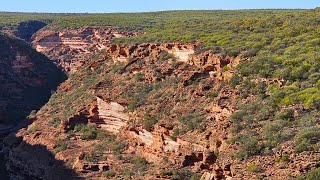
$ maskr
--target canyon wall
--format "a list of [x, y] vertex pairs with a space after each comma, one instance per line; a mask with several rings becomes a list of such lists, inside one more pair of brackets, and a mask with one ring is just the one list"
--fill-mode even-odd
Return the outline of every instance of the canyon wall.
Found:
[[0, 92], [0, 122], [9, 124], [17, 122], [24, 119], [32, 110], [36, 110], [42, 107], [46, 103], [50, 96], [52, 91], [54, 91], [58, 85], [66, 79], [66, 76], [52, 63], [43, 55], [30, 48], [23, 41], [0, 35], [0, 38], [2, 43], [0, 51], [0, 81], [1, 85]]
[[32, 40], [33, 47], [39, 52], [45, 54], [51, 60], [67, 73], [73, 73], [85, 63], [93, 54], [105, 49], [106, 45], [108, 45], [112, 39], [122, 37], [128, 37], [133, 36], [139, 34], [132, 32], [123, 32], [119, 31], [115, 28], [111, 27], [82, 27], [84, 28], [79, 28], [67, 30], [52, 30], [44, 28], [33, 35]]

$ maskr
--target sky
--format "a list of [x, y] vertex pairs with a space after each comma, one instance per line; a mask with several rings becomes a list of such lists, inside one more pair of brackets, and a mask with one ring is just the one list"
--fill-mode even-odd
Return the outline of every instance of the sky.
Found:
[[153, 11], [176, 10], [205, 10], [228, 9], [301, 9], [311, 9], [316, 7], [320, 7], [320, 0], [160, 0], [156, 1], [148, 0], [0, 0], [0, 11], [17, 12], [39, 12], [62, 13], [99, 13], [122, 12], [142, 12]]

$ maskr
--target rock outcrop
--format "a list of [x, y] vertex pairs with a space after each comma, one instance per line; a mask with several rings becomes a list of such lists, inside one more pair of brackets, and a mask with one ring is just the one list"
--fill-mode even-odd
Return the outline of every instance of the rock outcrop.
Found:
[[117, 45], [113, 45], [109, 46], [106, 48], [108, 53], [112, 58], [115, 62], [126, 62], [130, 60], [131, 59], [142, 59], [147, 57], [156, 58], [162, 58], [158, 56], [162, 53], [165, 53], [161, 55], [166, 55], [166, 53], [168, 53], [172, 55], [177, 61], [182, 62], [188, 62], [190, 56], [194, 54], [194, 51], [196, 47], [196, 45], [192, 44], [173, 43], [169, 43], [165, 44], [145, 44], [126, 46]]
[[178, 62], [186, 63], [200, 68], [207, 72], [210, 76], [218, 80], [227, 80], [231, 78], [233, 73], [233, 69], [240, 63], [240, 57], [223, 57], [219, 54], [214, 54], [210, 51], [206, 51], [200, 54], [195, 54], [195, 49], [200, 45], [199, 43], [193, 44], [171, 43], [167, 43], [165, 44], [153, 44], [127, 45], [126, 46], [116, 45], [107, 46], [106, 49], [108, 55], [112, 58], [114, 62], [120, 62], [129, 64], [135, 61], [142, 60], [146, 58], [153, 59], [160, 59], [169, 58], [174, 59]]
[[98, 111], [97, 109], [99, 119], [92, 119], [91, 122], [96, 124], [103, 129], [107, 130], [107, 131], [115, 133], [119, 133], [121, 129], [127, 126], [129, 119], [129, 115], [125, 112], [126, 108], [119, 104], [115, 102], [111, 102], [109, 103], [104, 101], [98, 97], [97, 98], [97, 105]]
[[129, 36], [133, 36], [138, 33], [123, 32], [119, 31], [115, 28], [109, 27], [104, 28], [98, 27], [84, 27], [84, 28], [65, 30], [58, 31], [46, 29], [42, 29], [33, 35], [32, 40], [33, 47], [39, 52], [44, 54], [66, 72], [71, 73], [77, 71], [77, 68], [82, 66], [89, 57], [93, 54], [105, 49], [112, 39], [115, 38]]

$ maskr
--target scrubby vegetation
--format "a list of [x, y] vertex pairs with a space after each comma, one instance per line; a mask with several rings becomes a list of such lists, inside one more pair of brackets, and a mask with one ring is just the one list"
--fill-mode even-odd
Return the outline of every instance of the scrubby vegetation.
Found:
[[298, 177], [297, 180], [301, 180], [305, 179], [310, 180], [319, 180], [320, 178], [320, 168], [316, 168], [314, 169], [313, 169], [307, 172], [307, 175], [305, 176]]
[[189, 179], [192, 180], [199, 180], [201, 176], [199, 174], [191, 172], [191, 171], [184, 169], [180, 169], [182, 170], [162, 170], [160, 173], [161, 177], [165, 178], [170, 177], [170, 179], [177, 180]]
[[[230, 141], [231, 144], [239, 144], [240, 150], [235, 153], [235, 157], [243, 159], [258, 155], [274, 155], [281, 150], [283, 143], [288, 142], [293, 145], [296, 153], [320, 150], [320, 129], [318, 123], [320, 116], [320, 12], [318, 8], [314, 10], [262, 10], [240, 11], [179, 11], [148, 13], [122, 14], [103, 14], [51, 15], [0, 13], [0, 27], [9, 25], [15, 28], [20, 23], [27, 20], [38, 20], [49, 23], [48, 28], [80, 27], [89, 25], [96, 26], [115, 26], [124, 31], [147, 32], [141, 35], [114, 39], [112, 43], [129, 44], [143, 43], [188, 42], [199, 42], [203, 43], [196, 49], [196, 54], [210, 50], [212, 54], [218, 54], [224, 57], [241, 57], [241, 63], [234, 71], [234, 76], [227, 82], [213, 82], [206, 76], [187, 79], [182, 72], [196, 71], [200, 74], [205, 74], [201, 70], [186, 64], [178, 63], [171, 55], [164, 51], [156, 58], [150, 61], [140, 60], [133, 64], [139, 72], [131, 73], [131, 67], [121, 63], [114, 63], [110, 59], [100, 63], [97, 69], [92, 70], [88, 65], [80, 71], [70, 76], [65, 86], [52, 96], [48, 104], [50, 108], [48, 113], [57, 115], [48, 123], [57, 127], [61, 121], [65, 121], [81, 109], [86, 109], [96, 96], [100, 96], [111, 101], [115, 101], [127, 106], [127, 112], [136, 115], [132, 125], [140, 126], [149, 131], [153, 131], [155, 125], [159, 123], [171, 130], [170, 135], [173, 141], [189, 132], [204, 132], [208, 122], [207, 113], [204, 106], [215, 100], [223, 88], [233, 89], [238, 96], [234, 103], [236, 111], [230, 118], [233, 137]], [[116, 140], [112, 137], [101, 134], [97, 128], [89, 125], [80, 125], [75, 127], [74, 134], [78, 135], [83, 140], [92, 140], [99, 139], [107, 141], [96, 148], [103, 150], [105, 144], [109, 145], [109, 149], [112, 153], [120, 158], [127, 145]], [[166, 170], [159, 173], [162, 177], [174, 179], [199, 179], [198, 175], [185, 170]], [[142, 174], [147, 170], [148, 163], [144, 158], [130, 159], [133, 168], [126, 169], [124, 173], [129, 177], [133, 176], [135, 170]], [[251, 173], [259, 173], [264, 170], [255, 164], [248, 164], [247, 171]], [[309, 171], [306, 177], [310, 179], [318, 176], [319, 169]], [[283, 154], [275, 161], [280, 162], [288, 162], [290, 155]], [[57, 153], [66, 148], [65, 144], [59, 142], [56, 149]], [[111, 171], [104, 174], [108, 179], [117, 175]], [[231, 69], [227, 66], [222, 66], [222, 73]], [[96, 61], [97, 57], [92, 57], [88, 62]], [[169, 65], [166, 61], [170, 59], [174, 62]], [[32, 127], [29, 131], [37, 131]]]
[[54, 153], [58, 153], [67, 149], [68, 145], [67, 146], [66, 142], [62, 141], [58, 141], [56, 145], [56, 148], [54, 149]]

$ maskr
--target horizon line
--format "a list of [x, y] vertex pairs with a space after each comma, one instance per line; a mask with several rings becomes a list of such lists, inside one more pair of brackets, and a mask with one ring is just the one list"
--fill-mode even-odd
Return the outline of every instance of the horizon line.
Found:
[[0, 13], [12, 13], [31, 14], [112, 14], [131, 13], [149, 13], [164, 12], [183, 11], [243, 11], [248, 10], [246, 11], [255, 10], [314, 10], [320, 7], [316, 7], [314, 8], [260, 8], [242, 9], [185, 9], [167, 10], [148, 11], [128, 11], [110, 12], [45, 12], [21, 11], [1, 11], [0, 9]]

